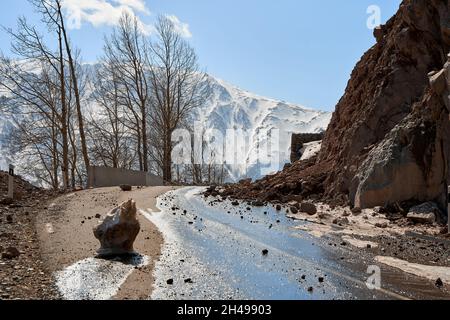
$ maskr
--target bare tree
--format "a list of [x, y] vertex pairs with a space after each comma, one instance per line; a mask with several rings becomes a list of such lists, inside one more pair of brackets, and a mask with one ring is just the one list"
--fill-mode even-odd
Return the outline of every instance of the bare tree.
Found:
[[86, 170], [89, 168], [90, 164], [87, 148], [84, 126], [84, 120], [82, 112], [79, 85], [76, 69], [76, 65], [66, 28], [64, 16], [62, 10], [62, 4], [61, 0], [29, 0], [40, 12], [42, 15], [43, 21], [48, 25], [50, 29], [55, 29], [58, 33], [60, 51], [62, 51], [62, 46], [64, 43], [64, 48], [67, 58], [72, 84], [72, 88], [75, 99], [76, 110], [78, 121], [78, 130], [81, 142], [81, 148]]
[[98, 112], [91, 115], [87, 132], [90, 139], [91, 150], [90, 151], [94, 161], [108, 167], [130, 169], [132, 168], [136, 160], [136, 152], [133, 141], [133, 137], [129, 129], [125, 126], [124, 111], [126, 108], [120, 105], [119, 92], [119, 75], [113, 64], [104, 61], [99, 67], [96, 72], [95, 78], [96, 78], [93, 96], [97, 102]]
[[197, 55], [192, 47], [177, 32], [172, 21], [163, 16], [159, 16], [156, 26], [156, 36], [149, 45], [148, 64], [150, 71], [151, 104], [150, 117], [152, 127], [153, 139], [152, 157], [155, 162], [160, 164], [164, 181], [172, 181], [172, 133], [182, 125], [196, 107], [202, 104], [206, 96], [206, 75], [199, 70]]
[[[6, 103], [7, 111], [14, 117], [16, 128], [12, 135], [14, 150], [27, 159], [24, 170], [37, 177], [55, 189], [59, 189], [59, 171], [62, 167], [61, 157], [67, 159], [69, 151], [62, 147], [64, 143], [63, 134], [63, 121], [68, 120], [63, 117], [61, 105], [61, 93], [59, 83], [59, 74], [43, 59], [37, 72], [29, 71], [30, 65], [28, 61], [14, 62], [2, 56], [0, 60], [0, 86], [10, 93]], [[36, 67], [33, 63], [32, 67]]]
[[114, 77], [119, 101], [121, 105], [126, 107], [128, 112], [125, 113], [124, 123], [130, 130], [134, 132], [137, 140], [137, 151], [139, 158], [139, 162], [140, 170], [147, 171], [149, 167], [148, 160], [148, 117], [149, 95], [148, 84], [145, 67], [146, 59], [146, 46], [144, 36], [140, 28], [136, 17], [134, 17], [127, 13], [124, 13], [119, 22], [119, 26], [115, 28], [111, 36], [106, 38], [104, 47], [105, 55], [104, 60], [115, 70], [115, 74], [120, 76]]
[[[43, 115], [48, 119], [57, 120], [57, 127], [61, 134], [63, 141], [63, 149], [62, 154], [63, 164], [63, 168], [68, 166], [68, 156], [67, 105], [65, 99], [66, 94], [65, 85], [64, 62], [62, 47], [62, 40], [60, 30], [56, 30], [58, 42], [58, 50], [55, 54], [45, 45], [42, 35], [38, 33], [35, 27], [28, 24], [25, 18], [18, 19], [18, 31], [14, 32], [10, 29], [3, 29], [12, 37], [12, 52], [21, 58], [21, 63], [14, 62], [4, 57], [2, 59], [1, 80], [1, 84], [12, 96], [14, 101], [22, 101], [22, 105], [30, 107], [25, 111], [35, 115], [39, 113]], [[53, 91], [54, 88], [58, 88], [58, 99], [61, 103], [57, 103], [48, 93]], [[67, 174], [63, 174], [64, 187], [67, 187], [68, 178]], [[30, 67], [40, 68], [37, 73], [29, 72]], [[57, 83], [52, 75], [55, 75], [59, 82]], [[15, 107], [11, 112], [16, 113]]]
[[[48, 36], [53, 37], [56, 44], [55, 52], [45, 44], [43, 35], [38, 33], [36, 27], [29, 25], [24, 17], [19, 19], [17, 32], [10, 29], [4, 29], [12, 38], [12, 52], [20, 59], [12, 60], [2, 56], [0, 70], [0, 85], [9, 92], [8, 104], [10, 113], [15, 115], [16, 123], [18, 131], [16, 135], [20, 152], [27, 154], [30, 158], [30, 164], [37, 160], [44, 169], [41, 174], [37, 174], [41, 179], [55, 188], [59, 188], [59, 181], [58, 174], [61, 172], [64, 191], [68, 188], [70, 172], [73, 187], [77, 176], [80, 183], [82, 179], [77, 165], [78, 141], [75, 134], [80, 133], [80, 121], [75, 125], [72, 114], [79, 104], [79, 89], [73, 89], [79, 85], [75, 58], [71, 58], [73, 66], [68, 68], [67, 49], [65, 43], [64, 28], [58, 17], [58, 11], [52, 10], [53, 1], [34, 1], [30, 1], [42, 12], [42, 20], [49, 31]], [[71, 72], [65, 72], [69, 68]]]

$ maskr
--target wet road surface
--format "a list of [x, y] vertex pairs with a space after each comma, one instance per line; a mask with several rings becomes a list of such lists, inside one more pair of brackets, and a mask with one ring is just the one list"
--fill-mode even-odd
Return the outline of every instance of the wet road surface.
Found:
[[392, 269], [382, 268], [382, 289], [370, 290], [365, 283], [369, 277], [368, 267], [373, 264], [373, 257], [366, 256], [359, 250], [349, 247], [330, 246], [326, 243], [294, 228], [306, 222], [295, 221], [286, 217], [284, 211], [278, 212], [272, 207], [251, 208], [245, 204], [233, 206], [230, 201], [215, 202], [213, 198], [205, 199], [199, 195], [203, 188], [183, 188], [160, 197], [158, 201], [158, 207], [162, 212], [155, 213], [150, 210], [142, 210], [143, 214], [158, 226], [165, 236], [165, 244], [160, 261], [156, 264], [155, 271], [156, 284], [151, 299], [269, 299], [319, 300], [324, 299], [370, 299], [443, 298], [432, 286], [420, 279]]

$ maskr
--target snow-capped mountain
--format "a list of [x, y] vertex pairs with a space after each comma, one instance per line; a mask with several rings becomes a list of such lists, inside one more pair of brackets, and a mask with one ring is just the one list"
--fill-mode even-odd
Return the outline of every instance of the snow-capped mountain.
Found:
[[[292, 133], [317, 133], [325, 131], [331, 119], [331, 113], [309, 109], [302, 106], [260, 96], [241, 89], [216, 78], [208, 76], [211, 94], [206, 104], [196, 112], [195, 119], [203, 124], [205, 128], [217, 129], [225, 136], [228, 129], [242, 130], [248, 133], [248, 146], [243, 153], [238, 154], [240, 165], [231, 167], [229, 171], [229, 179], [235, 181], [244, 178], [258, 179], [265, 175], [282, 169], [285, 164], [290, 162], [290, 149]], [[258, 152], [265, 149], [272, 150], [269, 142], [270, 138], [267, 133], [275, 129], [279, 129], [279, 158], [273, 159], [261, 157]], [[277, 155], [272, 152], [269, 152], [273, 158]], [[274, 165], [268, 164], [274, 161]]]
[[[207, 77], [210, 94], [205, 104], [194, 112], [192, 122], [201, 123], [204, 129], [213, 129], [219, 131], [225, 136], [228, 129], [241, 130], [248, 134], [246, 149], [238, 154], [240, 165], [228, 166], [228, 180], [235, 181], [244, 178], [250, 178], [257, 179], [265, 175], [282, 169], [284, 165], [289, 162], [291, 137], [292, 133], [315, 133], [325, 131], [331, 119], [331, 113], [312, 110], [301, 106], [263, 97], [241, 89], [209, 75]], [[0, 113], [0, 169], [5, 170], [10, 159], [10, 155], [8, 151], [8, 134], [11, 130], [13, 124]], [[264, 132], [275, 129], [280, 129], [279, 157], [272, 154], [272, 159], [265, 159], [260, 156], [259, 151], [269, 144], [270, 137]], [[95, 74], [95, 69], [99, 66], [96, 64], [84, 64], [85, 71], [91, 75]], [[93, 99], [87, 99], [91, 110], [97, 109]], [[269, 162], [274, 163], [270, 167]]]

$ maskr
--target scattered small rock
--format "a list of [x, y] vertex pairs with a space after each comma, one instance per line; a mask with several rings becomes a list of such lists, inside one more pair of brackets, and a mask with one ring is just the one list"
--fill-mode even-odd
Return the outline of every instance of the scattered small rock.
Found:
[[297, 214], [298, 213], [298, 209], [294, 206], [292, 206], [291, 205], [290, 210], [292, 214]]
[[262, 207], [264, 206], [264, 202], [257, 200], [253, 202], [252, 205], [256, 207]]
[[362, 213], [362, 209], [358, 207], [353, 208], [351, 210], [352, 214], [356, 216]]
[[306, 202], [302, 202], [300, 206], [300, 211], [306, 213], [310, 215], [315, 215], [317, 212], [317, 207], [312, 203]]
[[120, 189], [125, 192], [127, 192], [132, 191], [132, 186], [130, 185], [123, 184], [125, 185], [120, 185]]
[[0, 204], [3, 205], [9, 205], [13, 204], [13, 201], [15, 201], [11, 198], [7, 198], [9, 197], [5, 198], [1, 200], [0, 199]]
[[2, 254], [2, 258], [10, 260], [16, 258], [20, 255], [20, 253], [18, 249], [14, 247], [8, 247]]
[[436, 287], [441, 288], [442, 288], [444, 284], [443, 283], [442, 279], [440, 278], [438, 278], [435, 283]]
[[341, 217], [334, 219], [332, 222], [333, 224], [338, 225], [348, 225], [350, 222], [348, 218], [346, 217]]
[[388, 227], [388, 223], [386, 222], [382, 222], [384, 223], [377, 223], [376, 222], [375, 227], [383, 229], [386, 229]]

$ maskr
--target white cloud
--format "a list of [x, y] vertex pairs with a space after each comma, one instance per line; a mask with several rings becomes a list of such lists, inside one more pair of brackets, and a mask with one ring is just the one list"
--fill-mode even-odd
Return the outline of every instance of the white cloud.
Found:
[[166, 15], [167, 18], [173, 23], [175, 31], [178, 33], [183, 37], [188, 38], [192, 37], [192, 33], [190, 32], [189, 25], [186, 23], [181, 22], [177, 16], [173, 15]]
[[[95, 27], [105, 26], [113, 26], [117, 25], [123, 13], [127, 12], [134, 15], [138, 18], [138, 23], [144, 34], [149, 35], [153, 33], [155, 28], [152, 24], [148, 24], [143, 22], [140, 16], [148, 16], [152, 13], [147, 7], [144, 0], [63, 0], [62, 6], [66, 11], [68, 19], [68, 27], [74, 29], [80, 29], [85, 22], [91, 24]], [[173, 23], [177, 32], [182, 36], [187, 38], [192, 37], [188, 24], [181, 22], [175, 15], [167, 16]]]
[[121, 5], [129, 7], [141, 12], [148, 14], [150, 14], [150, 12], [146, 6], [145, 2], [142, 0], [112, 0], [120, 5]]

